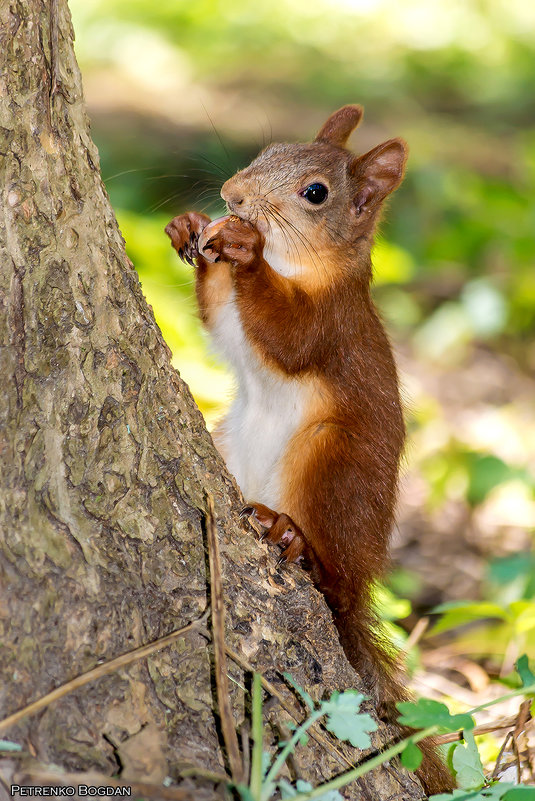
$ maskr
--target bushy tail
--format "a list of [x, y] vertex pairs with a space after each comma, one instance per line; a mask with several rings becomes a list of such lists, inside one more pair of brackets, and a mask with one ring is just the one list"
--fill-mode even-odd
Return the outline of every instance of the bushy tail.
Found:
[[[337, 626], [342, 646], [350, 663], [362, 678], [365, 688], [376, 701], [379, 717], [387, 722], [399, 726], [401, 738], [409, 736], [414, 731], [395, 722], [399, 714], [396, 707], [397, 702], [413, 700], [405, 685], [403, 673], [400, 669], [398, 660], [390, 645], [377, 634], [378, 625], [371, 615], [367, 617], [361, 613], [339, 615], [335, 614], [335, 622]], [[421, 766], [416, 773], [427, 795], [436, 794], [453, 790], [456, 785], [452, 776], [441, 757], [432, 737], [417, 743], [424, 756]]]

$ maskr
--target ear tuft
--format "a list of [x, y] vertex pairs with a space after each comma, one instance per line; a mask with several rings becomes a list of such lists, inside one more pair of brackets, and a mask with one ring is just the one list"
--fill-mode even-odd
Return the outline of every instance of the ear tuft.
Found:
[[329, 117], [320, 130], [316, 137], [315, 141], [325, 142], [340, 147], [344, 147], [352, 131], [357, 127], [361, 120], [363, 115], [363, 108], [359, 105], [346, 105], [335, 112]]
[[374, 207], [380, 203], [399, 186], [403, 177], [408, 151], [406, 143], [402, 139], [396, 138], [387, 141], [377, 146], [367, 153], [354, 159], [351, 169], [357, 186], [354, 202], [356, 213], [360, 215], [366, 206]]

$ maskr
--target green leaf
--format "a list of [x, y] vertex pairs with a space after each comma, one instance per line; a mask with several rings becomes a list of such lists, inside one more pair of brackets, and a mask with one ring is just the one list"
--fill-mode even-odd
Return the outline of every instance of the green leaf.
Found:
[[518, 634], [523, 634], [535, 630], [535, 602], [531, 601], [520, 601], [515, 604], [511, 604], [511, 608], [515, 615], [514, 626], [515, 629]]
[[491, 561], [488, 569], [490, 581], [501, 585], [506, 585], [518, 579], [527, 579], [535, 573], [535, 553], [525, 552], [516, 553], [510, 556], [497, 558]]
[[401, 755], [401, 763], [407, 770], [414, 771], [419, 768], [423, 758], [423, 754], [420, 748], [414, 743], [411, 740]]
[[[307, 733], [303, 732], [299, 738], [296, 743], [302, 746], [306, 746], [309, 741], [309, 737]], [[279, 740], [278, 743], [279, 748], [284, 748], [289, 741], [283, 740]], [[295, 725], [294, 730], [298, 728]]]
[[477, 790], [472, 790], [460, 789], [454, 790], [452, 794], [448, 793], [444, 794], [434, 795], [429, 798], [429, 801], [499, 801], [506, 798], [507, 793], [513, 785], [498, 782], [490, 786]]
[[535, 787], [523, 787], [519, 786], [507, 791], [503, 797], [503, 801], [535, 801]]
[[289, 673], [285, 672], [284, 671], [283, 675], [286, 680], [295, 690], [301, 697], [310, 710], [314, 710], [315, 706], [314, 700], [312, 698], [293, 678]]
[[470, 622], [486, 620], [490, 618], [496, 618], [507, 621], [511, 618], [508, 611], [499, 605], [487, 602], [475, 602], [471, 603], [461, 602], [451, 602], [439, 606], [431, 610], [435, 613], [445, 613], [432, 629], [433, 633], [439, 633]]
[[401, 714], [397, 721], [412, 728], [421, 729], [437, 725], [439, 731], [444, 733], [462, 730], [471, 730], [475, 725], [471, 716], [467, 714], [460, 714], [452, 715], [444, 704], [430, 699], [421, 698], [416, 702], [401, 702], [396, 705]]
[[281, 793], [281, 797], [282, 801], [286, 801], [296, 796], [298, 791], [285, 779], [281, 779], [278, 784]]
[[365, 696], [351, 689], [342, 693], [334, 692], [330, 700], [321, 703], [322, 712], [327, 715], [326, 728], [341, 740], [347, 740], [355, 747], [366, 749], [372, 744], [368, 734], [377, 729], [377, 724], [368, 713], [359, 713], [360, 706]]
[[438, 613], [454, 611], [464, 612], [468, 615], [472, 615], [480, 618], [497, 617], [505, 619], [510, 619], [506, 609], [500, 605], [485, 601], [475, 602], [454, 601], [441, 604], [433, 608], [432, 613]]
[[429, 801], [482, 801], [486, 798], [477, 791], [455, 790], [451, 793], [447, 793], [436, 795], [429, 797]]
[[22, 751], [22, 745], [9, 741], [4, 740], [0, 740], [0, 752], [18, 752]]
[[[314, 788], [310, 783], [303, 780], [297, 780], [295, 788], [285, 780], [283, 778], [279, 783], [279, 788], [281, 792], [282, 801], [293, 798], [300, 793], [310, 792]], [[318, 796], [317, 801], [343, 801], [343, 798], [337, 790], [331, 790], [320, 796]]]
[[480, 504], [495, 487], [518, 476], [520, 470], [509, 465], [501, 459], [492, 454], [466, 453], [469, 472], [469, 485], [467, 493], [467, 500], [473, 506]]
[[523, 687], [526, 687], [535, 684], [535, 676], [529, 667], [529, 662], [527, 654], [523, 654], [517, 661], [515, 664], [516, 669], [520, 677]]
[[478, 749], [472, 732], [466, 731], [464, 734], [464, 743], [459, 743], [453, 751], [452, 762], [456, 775], [457, 782], [460, 787], [466, 789], [479, 789], [485, 784], [485, 777]]
[[[336, 790], [331, 790], [317, 797], [317, 801], [343, 801], [343, 798], [340, 793]], [[300, 779], [296, 781], [296, 788], [299, 793], [303, 793], [308, 792], [314, 788], [310, 783]]]

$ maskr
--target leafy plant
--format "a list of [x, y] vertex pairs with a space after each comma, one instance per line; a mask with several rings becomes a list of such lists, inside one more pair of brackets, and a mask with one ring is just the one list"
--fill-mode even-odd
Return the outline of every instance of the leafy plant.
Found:
[[398, 720], [401, 724], [417, 729], [424, 729], [428, 727], [434, 727], [438, 733], [442, 733], [470, 729], [475, 725], [473, 720], [469, 714], [462, 714], [452, 715], [445, 704], [431, 699], [421, 698], [416, 702], [402, 702], [397, 704], [398, 710], [402, 713]]
[[466, 789], [479, 788], [483, 786], [485, 782], [485, 778], [481, 761], [473, 733], [470, 731], [464, 731], [464, 742], [457, 745], [454, 750], [452, 756], [452, 764], [455, 771], [458, 785], [462, 788]]
[[451, 794], [448, 793], [430, 796], [429, 801], [535, 801], [535, 788], [517, 786], [507, 783], [495, 783], [495, 784], [475, 790], [456, 790]]
[[235, 787], [243, 801], [269, 801], [278, 790], [282, 799], [293, 799], [297, 801], [341, 801], [339, 790], [395, 756], [400, 756], [403, 766], [410, 770], [418, 770], [423, 756], [416, 743], [431, 735], [462, 730], [464, 738], [454, 748], [452, 762], [460, 788], [453, 792], [433, 796], [430, 801], [529, 801], [535, 801], [535, 788], [503, 783], [490, 783], [486, 781], [473, 730], [475, 723], [473, 713], [516, 696], [535, 697], [535, 675], [529, 667], [527, 656], [521, 656], [516, 665], [520, 688], [480, 706], [468, 713], [451, 714], [445, 704], [429, 699], [421, 698], [415, 702], [402, 702], [398, 704], [400, 723], [415, 729], [414, 733], [334, 779], [314, 788], [307, 782], [299, 779], [294, 786], [279, 776], [285, 763], [312, 725], [324, 717], [327, 729], [339, 739], [349, 741], [356, 747], [364, 750], [371, 746], [370, 734], [378, 728], [375, 721], [360, 708], [365, 697], [356, 691], [334, 692], [330, 699], [318, 703], [286, 673], [285, 678], [294, 688], [309, 710], [309, 715], [301, 725], [295, 726], [291, 738], [281, 745], [279, 753], [272, 759], [263, 749], [262, 706], [262, 690], [260, 674], [254, 673], [252, 695], [252, 732], [253, 746], [249, 784]]

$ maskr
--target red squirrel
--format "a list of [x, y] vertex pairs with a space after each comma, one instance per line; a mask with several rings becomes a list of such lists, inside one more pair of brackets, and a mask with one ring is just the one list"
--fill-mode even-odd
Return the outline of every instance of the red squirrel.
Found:
[[[330, 606], [346, 655], [383, 707], [407, 697], [394, 676], [394, 659], [375, 632], [370, 594], [374, 581], [382, 575], [388, 561], [388, 543], [393, 524], [400, 460], [405, 434], [396, 369], [390, 345], [371, 298], [371, 247], [383, 203], [402, 181], [408, 149], [403, 139], [392, 138], [359, 157], [344, 147], [363, 114], [361, 106], [348, 104], [330, 116], [311, 144], [270, 144], [256, 159], [224, 184], [221, 193], [231, 215], [212, 224], [206, 215], [191, 212], [174, 218], [165, 229], [180, 257], [194, 265], [200, 316], [218, 350], [235, 370], [239, 389], [230, 410], [214, 432], [214, 442], [249, 503], [243, 513], [253, 515], [266, 528], [266, 539], [282, 548], [281, 561], [303, 563]], [[430, 748], [422, 778], [431, 792], [451, 788], [450, 775]]]

